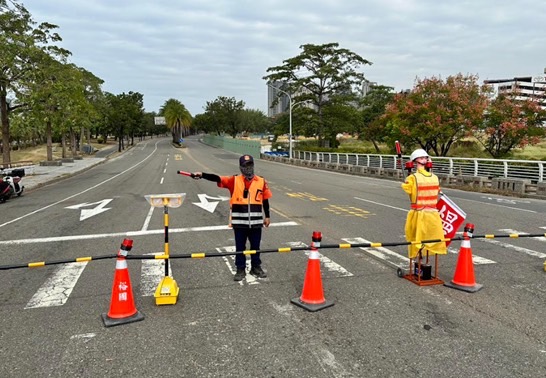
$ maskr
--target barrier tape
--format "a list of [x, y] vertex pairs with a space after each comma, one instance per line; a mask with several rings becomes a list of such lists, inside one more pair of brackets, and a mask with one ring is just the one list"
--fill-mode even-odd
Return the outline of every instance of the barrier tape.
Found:
[[[309, 250], [311, 246], [303, 246], [299, 247], [285, 247], [273, 249], [251, 250], [228, 252], [196, 252], [188, 254], [138, 255], [129, 255], [124, 258], [129, 260], [166, 259], [193, 258], [200, 259], [210, 257], [222, 257], [241, 254], [246, 255], [250, 255], [258, 253], [286, 253], [296, 251]], [[315, 249], [338, 249], [361, 248], [374, 248], [398, 246], [433, 243], [463, 240], [463, 235], [458, 237], [441, 239], [432, 239], [420, 241], [402, 242], [390, 242], [384, 243], [376, 242], [360, 243], [322, 244]], [[117, 254], [92, 257], [81, 257], [70, 260], [61, 260], [49, 262], [33, 262], [25, 264], [9, 265], [0, 265], [0, 270], [7, 270], [23, 268], [33, 268], [61, 264], [77, 262], [86, 262], [94, 260], [101, 260], [105, 259], [116, 258]], [[546, 232], [539, 234], [514, 234], [496, 235], [492, 234], [476, 235], [468, 235], [472, 239], [515, 238], [546, 237]]]
[[42, 262], [33, 262], [25, 264], [7, 265], [0, 265], [0, 270], [6, 270], [24, 268], [34, 268], [46, 266], [51, 265], [56, 265], [69, 263], [80, 262], [86, 262], [94, 260], [99, 260], [115, 258], [118, 256], [114, 254], [112, 255], [106, 255], [94, 257], [80, 257], [75, 259], [65, 260], [60, 260], [48, 262], [40, 261]]

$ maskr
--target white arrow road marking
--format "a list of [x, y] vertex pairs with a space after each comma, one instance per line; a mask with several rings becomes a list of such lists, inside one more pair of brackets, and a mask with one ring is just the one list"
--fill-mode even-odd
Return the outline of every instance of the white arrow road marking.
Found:
[[29, 301], [25, 307], [25, 309], [44, 307], [61, 306], [65, 304], [68, 299], [80, 276], [87, 264], [87, 262], [74, 262], [60, 265], [44, 284], [40, 288]]
[[[213, 213], [217, 206], [220, 201], [224, 201], [229, 200], [229, 197], [225, 197], [221, 196], [217, 197], [208, 196], [207, 194], [198, 194], [198, 199], [199, 197], [200, 202], [193, 202], [193, 204], [204, 209], [205, 210], [211, 213]], [[214, 202], [210, 202], [206, 199], [216, 200], [218, 200]]]
[[65, 208], [70, 209], [77, 209], [99, 204], [95, 208], [91, 209], [82, 209], [80, 216], [80, 221], [82, 221], [93, 216], [101, 213], [111, 209], [112, 208], [104, 208], [108, 203], [112, 201], [112, 199], [107, 199], [92, 203], [84, 203], [77, 205], [69, 206]]

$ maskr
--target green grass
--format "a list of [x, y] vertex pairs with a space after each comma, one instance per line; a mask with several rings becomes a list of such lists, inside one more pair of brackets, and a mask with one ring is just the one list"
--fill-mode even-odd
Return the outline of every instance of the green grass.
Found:
[[[456, 143], [450, 148], [448, 156], [453, 157], [484, 158], [492, 158], [490, 154], [484, 150], [482, 146], [478, 142], [469, 140]], [[528, 146], [523, 149], [513, 149], [509, 159], [520, 160], [546, 160], [546, 139], [536, 145], [532, 146]], [[361, 141], [354, 139], [342, 139], [339, 148], [336, 150], [330, 149], [327, 151], [345, 153], [376, 154], [377, 153], [372, 143], [367, 141]], [[392, 148], [384, 144], [379, 145], [382, 154], [392, 154]], [[403, 151], [407, 155], [411, 151]], [[312, 151], [317, 151], [315, 147]]]
[[538, 144], [533, 146], [528, 146], [524, 149], [515, 149], [513, 152], [513, 158], [520, 160], [546, 160], [546, 140]]

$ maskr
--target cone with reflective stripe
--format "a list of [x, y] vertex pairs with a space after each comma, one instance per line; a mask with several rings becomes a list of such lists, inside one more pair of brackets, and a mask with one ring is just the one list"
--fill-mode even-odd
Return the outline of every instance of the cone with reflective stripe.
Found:
[[302, 294], [299, 298], [295, 298], [291, 300], [292, 303], [309, 311], [314, 312], [334, 305], [333, 301], [327, 301], [324, 296], [320, 268], [320, 256], [317, 247], [320, 247], [321, 236], [320, 232], [315, 231], [313, 234], [311, 249], [309, 256], [307, 268], [303, 287]]
[[127, 263], [125, 257], [132, 246], [133, 241], [125, 238], [118, 253], [113, 284], [111, 300], [109, 312], [101, 315], [104, 325], [107, 327], [144, 320], [144, 316], [136, 309], [132, 289]]
[[481, 289], [484, 285], [477, 284], [475, 278], [470, 239], [474, 230], [474, 224], [467, 224], [464, 229], [463, 238], [453, 279], [450, 282], [444, 283], [445, 286], [468, 292], [475, 292]]

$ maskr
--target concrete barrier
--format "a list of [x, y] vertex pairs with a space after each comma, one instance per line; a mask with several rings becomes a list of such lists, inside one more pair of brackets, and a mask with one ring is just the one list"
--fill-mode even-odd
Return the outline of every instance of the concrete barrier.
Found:
[[493, 178], [491, 184], [491, 188], [497, 190], [514, 192], [518, 194], [525, 194], [527, 184], [531, 184], [531, 180], [525, 179], [517, 179], [497, 178]]
[[403, 177], [403, 173], [402, 171], [398, 169], [388, 168], [384, 168], [383, 173], [384, 176], [390, 178], [396, 179], [397, 180], [401, 180]]
[[546, 197], [546, 182], [539, 182], [541, 183], [537, 183], [536, 192], [537, 195]]
[[456, 181], [456, 185], [465, 186], [475, 187], [480, 188], [487, 187], [491, 185], [490, 182], [492, 181], [487, 178], [488, 177], [474, 176], [466, 176], [462, 175], [464, 176], [455, 176]]
[[51, 161], [42, 161], [40, 162], [40, 166], [60, 166], [62, 165], [62, 161], [58, 160], [55, 160]]

